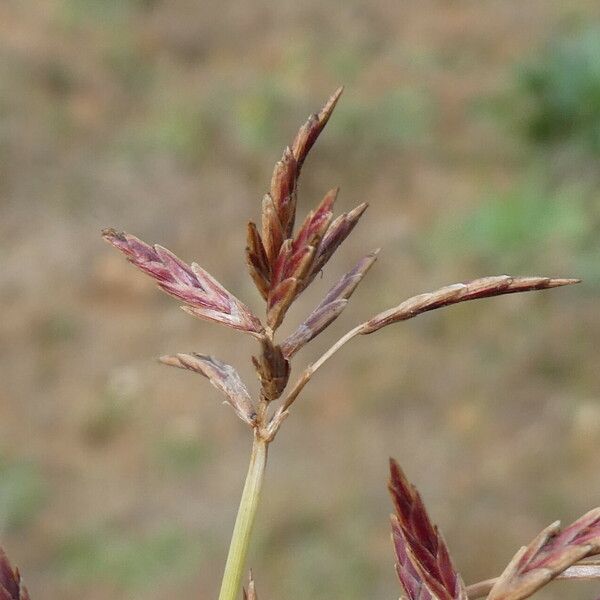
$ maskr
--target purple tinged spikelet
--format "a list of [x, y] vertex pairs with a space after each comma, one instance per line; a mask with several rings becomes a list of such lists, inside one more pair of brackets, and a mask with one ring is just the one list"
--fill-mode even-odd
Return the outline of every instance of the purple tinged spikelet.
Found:
[[390, 459], [390, 478], [388, 486], [396, 511], [392, 518], [392, 539], [396, 556], [396, 570], [408, 600], [467, 600], [465, 588], [461, 578], [453, 566], [445, 543], [438, 529], [431, 522], [421, 498], [415, 487], [409, 483], [397, 462]]
[[288, 239], [281, 244], [279, 254], [271, 269], [270, 289], [267, 293], [268, 309], [268, 325], [274, 329], [279, 326], [286, 312], [296, 298], [314, 279], [317, 274], [325, 265], [337, 249], [350, 233], [366, 209], [367, 203], [362, 204], [348, 213], [342, 215], [332, 222], [333, 208], [338, 192], [338, 187], [327, 193], [320, 205], [307, 216], [294, 239]]
[[300, 285], [298, 279], [292, 277], [284, 280], [269, 294], [267, 318], [267, 323], [274, 331], [281, 323], [287, 310], [297, 295]]
[[298, 132], [292, 146], [292, 151], [298, 166], [298, 170], [300, 170], [307, 155], [328, 121], [343, 91], [343, 87], [339, 87], [331, 96], [319, 113], [312, 114]]
[[226, 289], [207, 272], [195, 263], [188, 265], [167, 249], [159, 245], [151, 246], [132, 235], [112, 229], [105, 229], [102, 234], [105, 240], [125, 254], [129, 261], [154, 279], [162, 290], [185, 303], [186, 312], [203, 319], [218, 322], [255, 335], [260, 335], [263, 331], [261, 323], [251, 310]]
[[337, 249], [352, 231], [365, 211], [368, 207], [368, 203], [363, 203], [358, 206], [349, 212], [341, 215], [332, 222], [322, 240], [319, 248], [313, 269], [311, 280], [325, 265]]
[[264, 300], [267, 300], [270, 286], [271, 276], [271, 267], [259, 233], [255, 223], [249, 222], [247, 230], [246, 261], [251, 276], [256, 286]]
[[294, 236], [293, 231], [296, 216], [297, 186], [301, 168], [309, 152], [328, 121], [343, 90], [339, 87], [320, 111], [311, 115], [298, 132], [291, 147], [286, 148], [280, 161], [276, 163], [271, 180], [270, 191], [263, 198], [261, 218], [261, 233], [253, 222], [248, 225], [246, 260], [250, 274], [261, 295], [268, 303], [268, 324], [273, 330], [280, 324], [288, 308], [298, 295], [307, 287], [355, 225], [367, 205], [362, 205], [332, 222], [333, 215], [332, 208], [339, 190], [335, 189], [328, 192], [318, 207], [310, 212]]
[[326, 124], [343, 90], [339, 88], [319, 113], [312, 114], [307, 121], [300, 129], [291, 147], [286, 148], [280, 161], [276, 163], [271, 179], [270, 192], [263, 198], [262, 217], [262, 242], [264, 250], [272, 265], [278, 256], [281, 245], [285, 239], [291, 238], [295, 221], [296, 209], [297, 183], [304, 160]]
[[336, 198], [338, 189], [334, 189], [327, 193], [318, 207], [308, 215], [294, 238], [288, 238], [282, 243], [276, 260], [272, 263], [270, 285], [267, 293], [268, 313], [267, 324], [274, 329], [279, 326], [284, 317], [287, 310], [312, 278], [313, 269], [319, 245], [332, 219], [332, 208]]
[[300, 170], [289, 146], [284, 152], [281, 160], [276, 163], [271, 180], [270, 196], [274, 204], [282, 231], [284, 237], [289, 238], [293, 230], [295, 220], [296, 208], [296, 185]]
[[248, 391], [234, 367], [210, 356], [197, 353], [179, 353], [171, 356], [164, 356], [159, 359], [163, 364], [193, 371], [199, 373], [208, 378], [212, 385], [224, 394], [227, 398], [226, 402], [232, 407], [240, 418], [251, 426], [255, 424], [256, 414], [254, 404]]
[[341, 313], [347, 305], [349, 299], [356, 288], [377, 258], [379, 248], [365, 256], [331, 288], [325, 297], [296, 330], [282, 342], [281, 347], [284, 354], [288, 359], [331, 324]]
[[526, 547], [520, 549], [490, 591], [488, 600], [521, 600], [530, 596], [568, 568], [584, 558], [600, 554], [600, 507], [590, 511], [569, 526], [561, 530], [559, 521], [545, 529]]
[[297, 327], [295, 331], [282, 342], [281, 347], [285, 356], [289, 359], [304, 346], [328, 327], [344, 310], [348, 302], [346, 299], [339, 299], [329, 303], [323, 307], [317, 308]]
[[268, 194], [263, 197], [262, 206], [262, 241], [264, 249], [271, 265], [273, 264], [277, 257], [284, 239], [284, 235], [280, 218], [273, 200]]
[[356, 265], [339, 280], [329, 291], [325, 297], [317, 307], [316, 310], [324, 307], [332, 302], [341, 299], [349, 299], [360, 282], [377, 259], [380, 249], [376, 249], [371, 252], [359, 260]]
[[333, 208], [339, 192], [339, 188], [335, 188], [327, 192], [323, 199], [316, 209], [310, 212], [299, 229], [293, 241], [293, 252], [295, 253], [307, 246], [313, 245], [321, 241], [331, 222], [333, 215]]
[[[260, 352], [252, 359], [260, 384], [260, 396], [255, 402], [234, 367], [213, 357], [196, 353], [182, 353], [160, 357], [162, 363], [202, 374], [221, 392], [239, 417], [252, 428], [255, 442], [260, 442], [263, 452], [276, 435], [291, 406], [313, 374], [346, 343], [358, 335], [372, 333], [388, 325], [451, 304], [504, 294], [547, 289], [576, 283], [580, 280], [506, 276], [487, 277], [443, 287], [433, 292], [415, 296], [351, 329], [306, 369], [275, 411], [269, 411], [269, 404], [280, 398], [288, 383], [291, 369], [290, 358], [340, 316], [356, 288], [375, 261], [378, 250], [365, 256], [332, 286], [323, 299], [290, 336], [278, 345], [274, 340], [274, 330], [280, 325], [293, 301], [306, 289], [352, 231], [369, 205], [363, 203], [333, 220], [333, 209], [339, 189], [331, 189], [294, 232], [299, 176], [306, 157], [328, 121], [341, 94], [342, 87], [332, 95], [321, 111], [310, 116], [274, 168], [268, 193], [263, 197], [260, 227], [251, 222], [247, 228], [246, 262], [253, 280], [268, 308], [265, 328], [253, 312], [196, 263], [187, 264], [161, 245], [150, 246], [132, 235], [107, 228], [102, 236], [141, 270], [153, 278], [162, 290], [186, 304], [182, 308], [192, 315], [250, 333], [260, 340]], [[397, 462], [390, 460], [389, 488], [396, 510], [391, 520], [397, 572], [406, 600], [468, 600], [467, 590], [453, 565], [441, 533], [431, 521], [417, 489], [409, 483]], [[557, 523], [544, 530], [528, 547], [520, 549], [500, 578], [475, 584], [468, 592], [480, 596], [489, 593], [488, 600], [522, 600], [583, 558], [600, 554], [600, 509], [595, 509], [562, 531]], [[12, 569], [5, 555], [0, 550], [0, 600], [30, 600], [26, 590], [21, 586], [19, 572]], [[239, 593], [242, 552], [231, 551], [223, 582], [232, 582], [227, 592]], [[251, 467], [247, 498], [258, 499], [260, 472]], [[248, 587], [242, 591], [244, 600], [258, 600], [251, 572]]]
[[399, 305], [383, 312], [375, 316], [365, 323], [362, 329], [363, 334], [372, 333], [388, 325], [414, 317], [425, 312], [461, 302], [507, 294], [547, 289], [580, 283], [579, 279], [550, 278], [546, 277], [516, 277], [504, 275], [477, 279], [469, 282], [455, 284], [441, 288], [433, 292], [417, 295], [406, 300]]
[[0, 547], [0, 600], [30, 600], [29, 594], [26, 588], [22, 585], [20, 573], [18, 569], [12, 567], [8, 558], [4, 551]]

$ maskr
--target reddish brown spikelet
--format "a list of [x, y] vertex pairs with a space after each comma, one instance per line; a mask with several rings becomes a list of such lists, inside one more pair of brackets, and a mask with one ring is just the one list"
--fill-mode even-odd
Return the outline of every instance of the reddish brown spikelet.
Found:
[[449, 305], [476, 299], [506, 294], [548, 289], [578, 283], [579, 279], [554, 279], [546, 277], [514, 277], [506, 275], [478, 279], [465, 283], [460, 283], [444, 287], [432, 292], [412, 297], [397, 306], [377, 315], [364, 324], [362, 333], [367, 334], [372, 333], [390, 324], [412, 318], [422, 313]]
[[275, 345], [266, 337], [261, 340], [262, 351], [259, 357], [251, 357], [261, 384], [261, 392], [266, 401], [270, 402], [279, 398], [286, 386], [289, 378], [291, 368], [279, 345]]
[[274, 329], [281, 323], [286, 312], [295, 299], [306, 286], [310, 280], [318, 249], [318, 246], [332, 219], [332, 208], [337, 195], [337, 188], [328, 192], [316, 210], [309, 213], [294, 239], [288, 238], [281, 245], [278, 256], [271, 269], [270, 289], [267, 293], [268, 313], [267, 323]]
[[285, 237], [290, 237], [294, 226], [296, 207], [296, 184], [299, 173], [299, 168], [290, 148], [288, 147], [284, 152], [281, 160], [276, 163], [272, 176], [270, 194], [274, 205]]
[[350, 212], [342, 214], [331, 223], [319, 246], [312, 270], [310, 276], [305, 282], [304, 287], [308, 285], [325, 265], [337, 249], [348, 236], [354, 228], [362, 215], [368, 207], [368, 203], [362, 203]]
[[340, 87], [334, 92], [320, 112], [310, 115], [306, 123], [300, 129], [292, 145], [292, 151], [298, 165], [298, 169], [301, 168], [305, 159], [316, 140], [327, 123], [343, 91], [343, 87]]
[[293, 241], [293, 253], [296, 253], [304, 247], [318, 244], [322, 239], [330, 224], [333, 216], [333, 208], [339, 192], [339, 188], [334, 188], [328, 192], [315, 210], [309, 213], [296, 235]]
[[317, 309], [321, 308], [334, 301], [341, 299], [349, 299], [363, 278], [377, 259], [380, 249], [376, 249], [371, 252], [359, 260], [356, 265], [339, 280], [329, 291], [325, 297], [318, 306]]
[[280, 325], [288, 309], [296, 298], [311, 282], [355, 226], [367, 206], [363, 204], [333, 221], [333, 208], [338, 192], [337, 188], [329, 191], [316, 209], [310, 212], [297, 232], [293, 235], [297, 197], [297, 186], [301, 168], [308, 153], [326, 124], [342, 92], [340, 87], [330, 98], [321, 111], [312, 115], [300, 129], [291, 147], [286, 148], [281, 159], [275, 166], [271, 180], [270, 192], [262, 200], [262, 235], [253, 222], [248, 225], [246, 260], [251, 276], [263, 298], [267, 301], [267, 324], [272, 331]]
[[268, 301], [267, 314], [267, 324], [274, 330], [280, 325], [287, 310], [297, 295], [299, 290], [299, 283], [298, 279], [292, 277], [284, 280], [270, 293]]
[[[291, 148], [286, 148], [280, 161], [276, 163], [271, 179], [270, 192], [263, 197], [262, 212], [262, 236], [254, 224], [250, 224], [248, 235], [247, 254], [247, 262], [251, 276], [262, 296], [267, 300], [268, 290], [274, 290], [294, 269], [293, 265], [306, 254], [305, 246], [310, 244], [302, 231], [301, 242], [296, 244], [283, 259], [287, 264], [287, 273], [282, 272], [280, 251], [286, 240], [292, 239], [296, 213], [297, 193], [297, 185], [302, 165], [308, 153], [326, 124], [342, 92], [340, 87], [319, 113], [312, 114], [308, 120], [300, 129]], [[272, 278], [279, 259], [279, 278]], [[314, 222], [310, 227], [313, 231], [318, 226]], [[314, 256], [306, 262], [309, 267]], [[319, 214], [314, 220], [320, 223]], [[328, 223], [320, 234], [323, 235]]]
[[273, 200], [268, 194], [263, 197], [262, 206], [262, 241], [265, 252], [271, 265], [273, 265], [279, 253], [282, 244], [285, 239], [282, 224]]
[[5, 552], [0, 547], [0, 600], [30, 600], [29, 594], [26, 588], [22, 585], [19, 570], [12, 567]]
[[363, 258], [331, 288], [323, 300], [298, 327], [281, 345], [283, 353], [287, 358], [291, 358], [295, 353], [325, 329], [339, 316], [346, 306], [350, 297], [364, 276], [376, 260], [379, 250], [375, 250]]
[[408, 600], [466, 600], [467, 596], [462, 580], [453, 566], [445, 543], [437, 527], [432, 524], [419, 494], [414, 486], [409, 483], [397, 462], [391, 459], [389, 489], [397, 512], [392, 517], [392, 537], [397, 560], [396, 569]]
[[285, 356], [289, 359], [304, 346], [328, 327], [344, 310], [348, 302], [346, 299], [340, 299], [331, 302], [322, 307], [316, 309], [297, 327], [295, 331], [282, 342], [281, 347]]
[[263, 329], [259, 320], [249, 308], [228, 291], [208, 273], [195, 263], [188, 265], [168, 250], [158, 245], [150, 246], [132, 235], [112, 229], [105, 229], [102, 234], [105, 240], [125, 254], [129, 261], [154, 279], [162, 290], [187, 304], [185, 310], [191, 314], [203, 319], [218, 322], [255, 335], [260, 335]]
[[247, 265], [252, 278], [263, 299], [267, 300], [270, 286], [271, 276], [271, 267], [259, 233], [255, 223], [250, 222], [248, 225], [247, 235], [246, 258]]
[[339, 246], [350, 233], [367, 207], [364, 203], [352, 211], [339, 217], [331, 224], [332, 210], [338, 191], [334, 189], [329, 192], [317, 209], [309, 214], [294, 240], [287, 240], [282, 244], [279, 255], [272, 270], [271, 289], [268, 295], [268, 325], [274, 329], [280, 324], [288, 308], [299, 294], [312, 282], [316, 275], [324, 266]]
[[181, 353], [171, 356], [164, 356], [159, 359], [163, 364], [193, 371], [199, 373], [208, 378], [212, 385], [224, 394], [227, 398], [226, 402], [230, 405], [241, 419], [250, 425], [254, 425], [256, 417], [256, 411], [249, 392], [236, 371], [232, 366], [222, 362], [213, 357], [196, 353], [185, 354]]
[[521, 548], [512, 560], [491, 590], [487, 600], [520, 600], [528, 597], [580, 560], [600, 553], [600, 508], [595, 508], [569, 526], [561, 530], [559, 521], [544, 530], [526, 547]]
[[314, 260], [316, 249], [315, 245], [307, 245], [294, 251], [293, 241], [289, 239], [284, 242], [281, 248], [280, 253], [276, 262], [273, 274], [272, 289], [276, 289], [279, 284], [284, 280], [292, 277], [302, 281], [309, 270]]

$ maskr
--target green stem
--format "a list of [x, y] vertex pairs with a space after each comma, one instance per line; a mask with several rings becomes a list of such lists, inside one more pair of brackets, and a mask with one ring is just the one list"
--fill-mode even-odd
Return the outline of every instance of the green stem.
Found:
[[255, 435], [252, 450], [250, 462], [233, 532], [219, 596], [219, 600], [238, 600], [242, 578], [244, 573], [246, 558], [261, 491], [267, 459], [267, 451], [268, 443]]

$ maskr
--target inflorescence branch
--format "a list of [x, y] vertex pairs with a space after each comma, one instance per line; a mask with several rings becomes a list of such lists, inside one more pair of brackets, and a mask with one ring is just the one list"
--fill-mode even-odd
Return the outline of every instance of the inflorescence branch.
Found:
[[278, 344], [275, 333], [293, 302], [313, 281], [355, 226], [367, 207], [366, 202], [334, 219], [332, 215], [339, 188], [330, 189], [316, 208], [310, 211], [300, 226], [295, 229], [299, 177], [307, 155], [328, 121], [343, 90], [339, 88], [319, 112], [311, 115], [275, 165], [269, 190], [262, 200], [261, 228], [251, 221], [247, 229], [246, 260], [250, 274], [266, 305], [266, 317], [264, 323], [242, 302], [196, 263], [187, 264], [161, 245], [150, 246], [132, 235], [108, 229], [103, 232], [104, 238], [123, 253], [129, 261], [154, 279], [162, 290], [182, 301], [184, 310], [195, 317], [219, 323], [250, 334], [260, 341], [260, 353], [252, 359], [260, 384], [260, 396], [254, 400], [234, 368], [213, 357], [193, 352], [161, 357], [162, 363], [202, 374], [225, 395], [226, 401], [241, 419], [253, 428], [268, 442], [273, 440], [292, 404], [316, 371], [347, 342], [356, 336], [370, 334], [386, 326], [441, 307], [478, 298], [557, 287], [577, 283], [577, 279], [553, 279], [545, 277], [488, 277], [444, 287], [436, 291], [412, 297], [395, 307], [380, 313], [348, 332], [316, 361], [307, 367], [273, 414], [269, 414], [269, 405], [280, 398], [288, 386], [293, 356], [335, 321], [345, 308], [352, 294], [376, 260], [379, 249], [366, 255], [329, 290], [323, 299], [293, 332]]
[[[250, 275], [265, 303], [265, 317], [262, 321], [251, 309], [196, 263], [187, 264], [162, 246], [146, 244], [135, 236], [109, 229], [103, 231], [103, 238], [124, 254], [131, 263], [155, 280], [160, 288], [183, 303], [182, 309], [191, 315], [250, 334], [259, 341], [259, 352], [252, 360], [260, 385], [260, 393], [254, 399], [234, 367], [211, 356], [194, 352], [162, 356], [161, 363], [202, 374], [222, 393], [239, 418], [253, 429], [253, 454], [221, 590], [220, 600], [234, 600], [239, 591], [247, 547], [266, 464], [267, 446], [275, 437], [294, 402], [317, 370], [349, 341], [357, 336], [370, 334], [396, 322], [407, 320], [425, 312], [466, 301], [506, 294], [548, 289], [578, 283], [577, 279], [502, 276], [487, 277], [447, 286], [432, 292], [414, 296], [352, 328], [318, 359], [307, 367], [286, 395], [293, 357], [340, 316], [358, 285], [375, 262], [379, 249], [366, 254], [329, 290], [323, 299], [294, 331], [280, 342], [274, 337], [292, 304], [315, 279], [357, 224], [367, 207], [366, 202], [334, 218], [334, 208], [339, 189], [330, 189], [296, 229], [299, 176], [308, 154], [326, 125], [343, 91], [340, 87], [319, 112], [310, 115], [274, 167], [268, 192], [263, 196], [260, 225], [250, 221], [247, 228], [246, 261]], [[396, 464], [392, 464], [391, 488], [398, 512], [392, 523], [400, 577], [408, 599], [465, 600], [468, 591], [452, 567], [443, 539], [429, 521], [419, 496], [406, 480]], [[565, 540], [565, 535], [552, 528], [534, 548], [518, 556], [508, 570], [490, 588], [490, 600], [514, 600], [521, 597], [515, 590], [535, 587], [541, 581], [559, 573], [553, 558], [564, 556], [551, 545]], [[580, 543], [560, 565], [573, 564], [588, 553], [589, 540], [582, 534]], [[252, 579], [244, 597], [255, 600], [256, 594]]]

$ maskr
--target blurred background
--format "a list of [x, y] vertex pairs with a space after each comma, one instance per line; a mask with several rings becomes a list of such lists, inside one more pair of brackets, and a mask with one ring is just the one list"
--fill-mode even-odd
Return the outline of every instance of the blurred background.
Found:
[[[251, 338], [191, 318], [100, 239], [100, 229], [111, 225], [170, 248], [185, 260], [197, 260], [239, 297], [261, 310], [244, 265], [245, 223], [257, 218], [273, 165], [302, 122], [343, 82], [347, 91], [304, 168], [299, 203], [300, 219], [333, 185], [342, 185], [337, 214], [367, 200], [371, 208], [325, 272], [289, 314], [288, 332], [314, 305], [330, 284], [371, 248], [383, 246], [381, 257], [338, 322], [296, 357], [296, 372], [354, 324], [410, 295], [479, 276], [504, 273], [577, 276], [586, 282], [573, 288], [480, 301], [438, 311], [354, 342], [314, 378], [273, 446], [251, 559], [261, 598], [309, 600], [398, 598], [388, 527], [387, 457], [394, 455], [419, 487], [467, 582], [497, 575], [517, 548], [556, 518], [568, 522], [600, 503], [600, 374], [598, 370], [600, 266], [600, 8], [596, 1], [525, 0], [388, 2], [145, 0], [1, 0], [0, 13], [0, 543], [25, 575], [33, 600], [215, 598], [249, 455], [249, 434], [205, 379], [157, 364], [155, 356], [178, 351], [208, 352], [238, 367], [244, 379], [257, 388], [248, 358], [256, 348]], [[539, 597], [583, 599], [598, 593], [598, 585], [552, 584]]]

